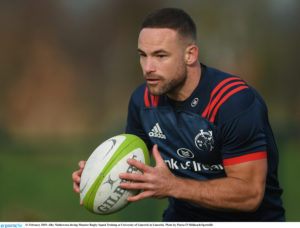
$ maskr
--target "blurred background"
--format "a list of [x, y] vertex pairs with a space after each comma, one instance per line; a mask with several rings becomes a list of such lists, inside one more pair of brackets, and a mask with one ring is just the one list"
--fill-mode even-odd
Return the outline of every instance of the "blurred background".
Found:
[[300, 164], [300, 103], [299, 82], [300, 0], [228, 0], [224, 1], [210, 0], [154, 0], [150, 1], [130, 0], [61, 0], [41, 1], [37, 0], [17, 1], [0, 1], [0, 221], [161, 221], [161, 216], [167, 204], [166, 200], [147, 199], [130, 205], [119, 213], [107, 216], [94, 215], [79, 205], [79, 196], [72, 191], [71, 173], [77, 169], [78, 160], [86, 160], [92, 151], [107, 138], [123, 132], [127, 114], [127, 106], [131, 92], [143, 81], [137, 53], [137, 39], [140, 26], [144, 18], [150, 11], [163, 7], [176, 7], [184, 9], [191, 15], [198, 27], [198, 42], [200, 49], [200, 61], [205, 64], [233, 74], [239, 75], [258, 90], [264, 98], [269, 108], [269, 115], [280, 152], [279, 178], [284, 191], [283, 198], [288, 221], [300, 221], [300, 173], [298, 168]]

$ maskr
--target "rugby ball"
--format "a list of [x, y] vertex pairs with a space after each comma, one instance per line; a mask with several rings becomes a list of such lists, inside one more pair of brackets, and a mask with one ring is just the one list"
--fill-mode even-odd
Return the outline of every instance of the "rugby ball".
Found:
[[138, 190], [129, 190], [120, 188], [120, 184], [123, 180], [119, 178], [119, 173], [141, 173], [138, 169], [128, 164], [126, 159], [132, 158], [142, 162], [148, 165], [150, 161], [148, 149], [143, 140], [134, 135], [128, 134], [121, 134], [108, 139], [97, 147], [90, 156], [87, 161], [81, 177], [80, 190], [80, 198], [83, 202], [83, 206], [93, 213], [102, 214], [109, 214], [117, 211], [123, 208], [128, 204], [127, 197], [132, 196], [138, 193]]

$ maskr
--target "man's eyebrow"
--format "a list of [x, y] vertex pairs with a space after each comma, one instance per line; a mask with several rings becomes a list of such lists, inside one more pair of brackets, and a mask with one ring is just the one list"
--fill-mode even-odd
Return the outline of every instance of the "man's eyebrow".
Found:
[[142, 50], [138, 48], [137, 51], [140, 53], [144, 54], [146, 53]]
[[160, 49], [155, 51], [151, 54], [155, 55], [158, 54], [163, 54], [161, 53], [167, 54], [168, 52], [162, 49]]
[[[152, 55], [163, 54], [161, 53], [168, 54], [168, 53], [166, 50], [160, 49], [158, 50], [157, 50], [151, 53]], [[146, 53], [142, 50], [138, 48], [137, 51], [140, 53], [144, 54]]]

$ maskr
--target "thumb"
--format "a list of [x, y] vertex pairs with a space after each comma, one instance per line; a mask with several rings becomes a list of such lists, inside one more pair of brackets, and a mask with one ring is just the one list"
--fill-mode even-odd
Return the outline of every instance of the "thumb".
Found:
[[165, 165], [165, 163], [158, 150], [158, 147], [156, 143], [153, 147], [152, 152], [152, 154], [155, 160], [156, 166], [163, 164]]

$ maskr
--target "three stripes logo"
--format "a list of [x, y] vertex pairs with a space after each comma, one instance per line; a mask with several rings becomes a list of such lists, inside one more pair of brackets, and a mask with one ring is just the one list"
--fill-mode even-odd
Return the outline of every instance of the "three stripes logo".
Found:
[[159, 125], [159, 123], [156, 123], [152, 129], [149, 133], [148, 135], [151, 137], [154, 137], [162, 139], [166, 139], [166, 137], [163, 133]]

